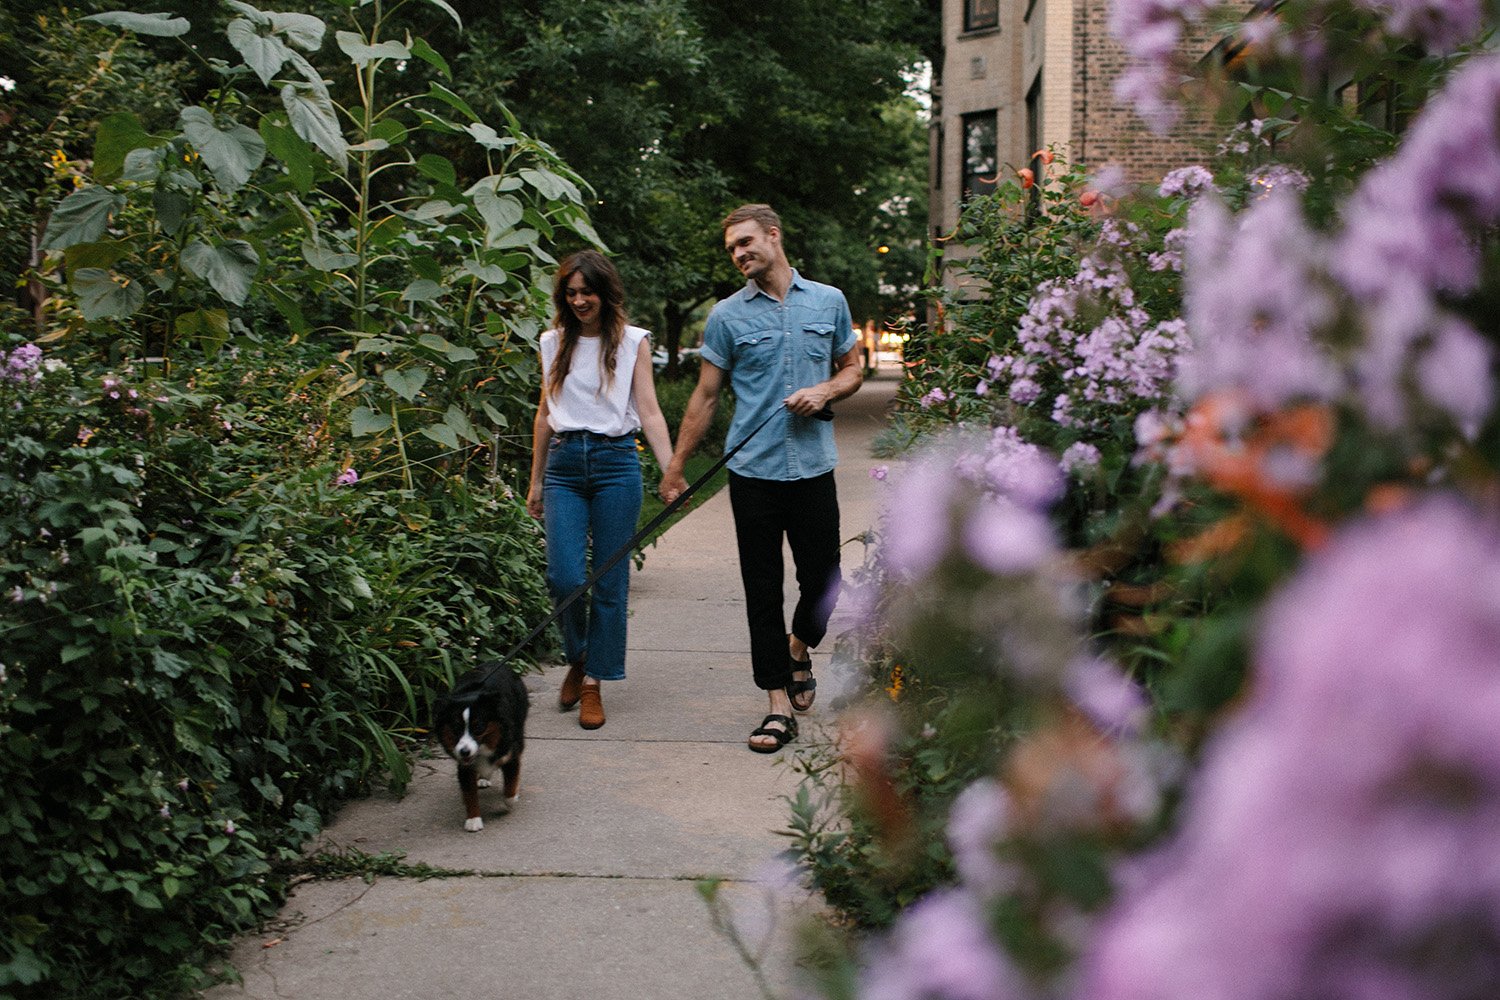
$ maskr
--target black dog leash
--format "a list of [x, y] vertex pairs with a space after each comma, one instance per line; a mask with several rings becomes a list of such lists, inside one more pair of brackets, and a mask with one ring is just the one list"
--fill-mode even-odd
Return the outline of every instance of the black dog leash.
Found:
[[[484, 682], [504, 667], [552, 624], [602, 577], [672, 515], [721, 469], [782, 410], [778, 406], [740, 441], [727, 451], [703, 474], [667, 505], [618, 550], [592, 572], [588, 579], [558, 604], [554, 611], [504, 655], [484, 676]], [[814, 415], [816, 419], [830, 421], [834, 419], [834, 412], [826, 405], [823, 410]]]

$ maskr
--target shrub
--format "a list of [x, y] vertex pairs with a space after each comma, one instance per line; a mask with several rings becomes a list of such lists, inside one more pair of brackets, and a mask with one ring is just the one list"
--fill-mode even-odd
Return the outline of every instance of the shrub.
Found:
[[[35, 349], [13, 348], [0, 421], [0, 582], [6, 607], [0, 687], [0, 829], [7, 951], [0, 960], [0, 984], [48, 996], [165, 996], [199, 981], [203, 955], [277, 906], [282, 886], [277, 870], [317, 828], [324, 811], [383, 771], [399, 786], [407, 777], [404, 752], [421, 733], [430, 699], [458, 670], [514, 641], [546, 611], [537, 530], [518, 503], [503, 492], [456, 488], [437, 504], [367, 487], [325, 457], [295, 469], [308, 453], [303, 438], [268, 434], [278, 407], [246, 405], [259, 397], [293, 397], [307, 388], [250, 376], [230, 380], [233, 362], [200, 368], [189, 387], [123, 370], [100, 377], [37, 359]], [[200, 391], [232, 380], [245, 398], [235, 401]]]

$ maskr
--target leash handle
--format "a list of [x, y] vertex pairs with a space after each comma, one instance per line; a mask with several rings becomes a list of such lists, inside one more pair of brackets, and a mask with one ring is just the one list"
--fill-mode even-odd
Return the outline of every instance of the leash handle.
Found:
[[[710, 468], [669, 503], [630, 539], [592, 572], [588, 579], [558, 604], [551, 614], [515, 645], [502, 658], [485, 676], [485, 680], [504, 667], [552, 624], [605, 574], [680, 508], [725, 465], [782, 410], [779, 406], [773, 410], [735, 445], [724, 453]], [[835, 415], [827, 405], [814, 417], [819, 420], [832, 421]]]

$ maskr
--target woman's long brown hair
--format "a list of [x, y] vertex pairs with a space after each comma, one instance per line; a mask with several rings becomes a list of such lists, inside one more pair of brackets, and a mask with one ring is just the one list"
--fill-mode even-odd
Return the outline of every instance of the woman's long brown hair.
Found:
[[604, 386], [612, 386], [615, 377], [616, 357], [626, 323], [623, 287], [618, 271], [608, 258], [595, 250], [583, 250], [569, 256], [561, 263], [554, 282], [553, 301], [555, 312], [554, 327], [561, 332], [559, 349], [546, 384], [547, 396], [554, 397], [562, 391], [563, 382], [570, 371], [574, 350], [582, 333], [582, 325], [567, 303], [566, 288], [575, 273], [581, 274], [586, 288], [600, 297], [600, 360]]

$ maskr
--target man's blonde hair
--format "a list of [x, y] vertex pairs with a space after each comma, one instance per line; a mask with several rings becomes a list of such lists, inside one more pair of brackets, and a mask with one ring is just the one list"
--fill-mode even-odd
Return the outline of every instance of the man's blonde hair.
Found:
[[781, 231], [782, 225], [779, 216], [769, 205], [760, 203], [743, 205], [731, 212], [722, 222], [722, 228], [726, 233], [728, 229], [743, 222], [754, 221], [768, 232], [773, 228]]

